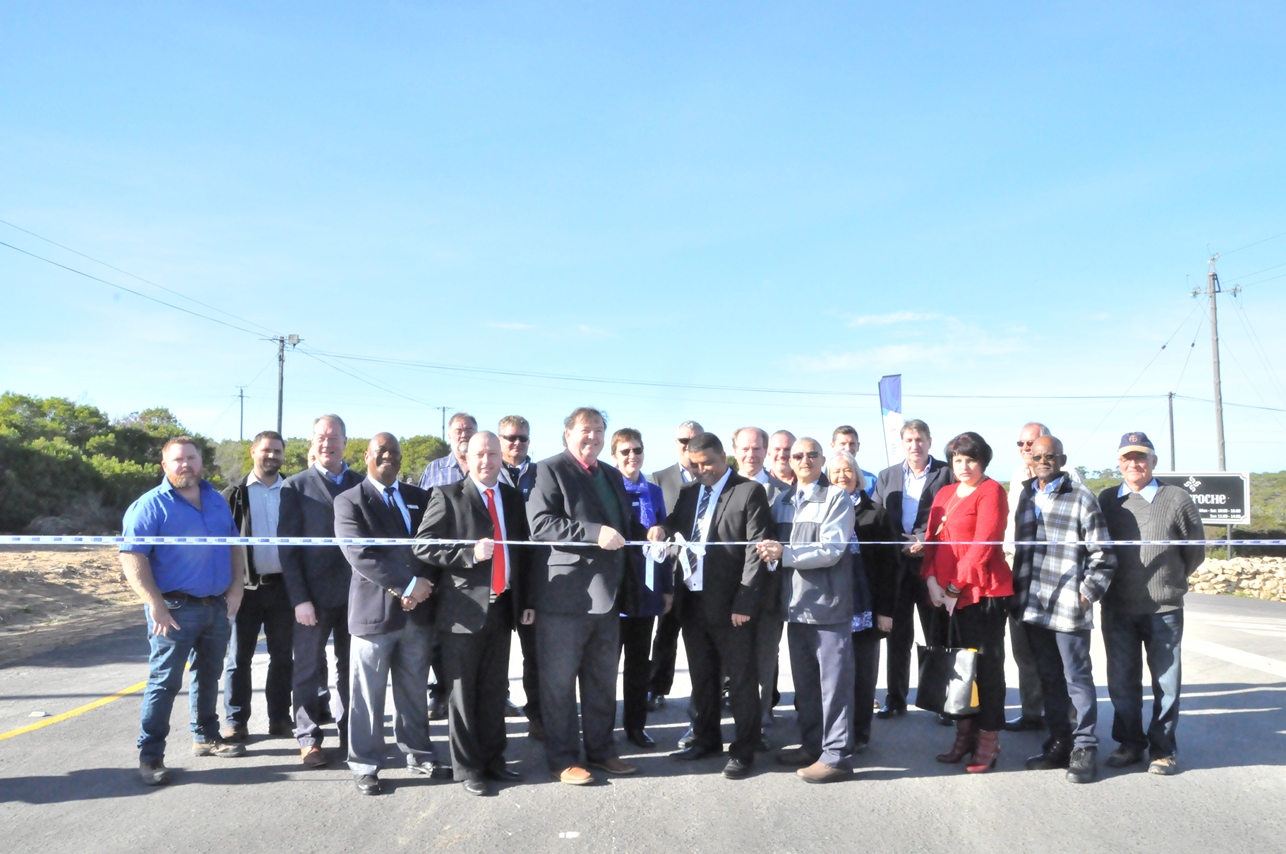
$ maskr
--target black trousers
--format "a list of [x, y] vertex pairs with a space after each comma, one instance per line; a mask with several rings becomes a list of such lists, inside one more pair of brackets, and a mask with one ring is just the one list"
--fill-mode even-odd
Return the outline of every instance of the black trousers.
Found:
[[711, 749], [722, 749], [722, 675], [729, 678], [729, 697], [734, 723], [734, 738], [729, 749], [730, 755], [748, 764], [752, 763], [762, 733], [755, 649], [755, 632], [750, 624], [735, 628], [730, 622], [710, 626], [701, 615], [701, 593], [684, 593], [684, 612], [680, 619], [692, 686], [691, 703], [694, 746]]
[[648, 689], [652, 694], [668, 696], [672, 691], [681, 625], [677, 609], [673, 609], [658, 619], [655, 635], [652, 645], [652, 652], [650, 666], [650, 679]]
[[620, 622], [620, 643], [623, 660], [623, 727], [628, 732], [642, 730], [647, 723], [647, 703], [650, 669], [649, 654], [651, 647], [653, 628], [656, 621], [655, 617], [633, 617], [623, 616]]
[[291, 721], [291, 696], [293, 665], [292, 637], [295, 621], [294, 610], [279, 574], [265, 578], [258, 588], [245, 590], [241, 606], [236, 615], [224, 674], [225, 719], [230, 723], [247, 724], [251, 715], [252, 681], [251, 666], [261, 628], [265, 635], [269, 661], [264, 689], [268, 718], [271, 723]]
[[894, 708], [906, 709], [913, 649], [915, 642], [913, 615], [918, 612], [923, 634], [927, 638], [931, 637], [935, 609], [929, 601], [925, 584], [919, 577], [919, 561], [915, 561], [904, 573], [898, 587], [894, 608], [892, 630], [887, 637], [886, 652], [887, 687], [885, 704]]
[[334, 637], [333, 646], [337, 662], [336, 685], [343, 708], [337, 723], [340, 740], [347, 742], [347, 725], [350, 703], [349, 657], [351, 638], [348, 630], [347, 605], [331, 608], [315, 606], [316, 626], [295, 625], [292, 631], [294, 656], [293, 677], [293, 705], [296, 736], [301, 748], [321, 744], [320, 718], [324, 693], [327, 675], [326, 644], [332, 633]]
[[537, 652], [535, 623], [528, 625], [518, 624], [516, 631], [519, 640], [522, 659], [522, 681], [526, 702], [523, 708], [524, 713], [529, 721], [542, 722], [539, 683], [539, 660]]
[[873, 628], [852, 634], [855, 671], [854, 688], [854, 722], [853, 727], [855, 745], [868, 743], [870, 738], [879, 665], [879, 645], [884, 633]]
[[490, 604], [483, 628], [479, 633], [440, 632], [439, 637], [443, 680], [449, 687], [448, 710], [450, 748], [455, 781], [479, 779], [488, 771], [503, 768], [506, 743], [505, 706], [507, 696], [512, 606], [507, 592]]
[[[979, 700], [978, 729], [985, 731], [999, 731], [1005, 721], [1006, 684], [1005, 679], [1005, 634], [1011, 597], [982, 598], [973, 605], [957, 608], [950, 619], [936, 619], [931, 637], [935, 643], [952, 645], [978, 650], [976, 681]], [[946, 611], [938, 609], [944, 617]]]

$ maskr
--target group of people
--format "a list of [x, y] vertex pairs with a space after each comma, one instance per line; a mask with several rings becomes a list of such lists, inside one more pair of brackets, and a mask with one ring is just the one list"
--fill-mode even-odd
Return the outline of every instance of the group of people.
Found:
[[[1065, 768], [1070, 781], [1087, 782], [1096, 776], [1096, 695], [1089, 655], [1094, 603], [1100, 602], [1117, 748], [1105, 762], [1117, 768], [1149, 760], [1152, 773], [1175, 773], [1183, 594], [1204, 553], [1200, 518], [1184, 492], [1154, 480], [1155, 448], [1143, 433], [1126, 433], [1118, 453], [1123, 482], [1094, 497], [1043, 424], [1025, 424], [1017, 444], [1023, 463], [1005, 489], [985, 474], [994, 452], [978, 433], [962, 433], [946, 445], [947, 463], [932, 457], [929, 425], [913, 419], [901, 427], [904, 461], [875, 474], [859, 467], [857, 431], [839, 426], [826, 449], [816, 439], [744, 426], [731, 436], [731, 448], [692, 420], [677, 427], [675, 464], [645, 477], [643, 436], [631, 427], [609, 434], [603, 412], [579, 407], [564, 420], [563, 452], [537, 463], [529, 458], [530, 423], [519, 415], [503, 418], [493, 434], [463, 412], [450, 419], [451, 453], [429, 464], [415, 485], [402, 478], [399, 440], [388, 432], [370, 439], [362, 474], [345, 464], [346, 426], [336, 414], [315, 419], [308, 469], [283, 478], [284, 439], [271, 430], [253, 438], [251, 472], [221, 495], [203, 478], [201, 454], [191, 437], [172, 438], [162, 451], [163, 482], [131, 505], [123, 522], [124, 536], [220, 536], [415, 539], [416, 544], [205, 546], [125, 543], [120, 550], [125, 575], [145, 605], [151, 652], [139, 734], [140, 777], [151, 786], [171, 780], [164, 753], [173, 701], [190, 664], [191, 726], [196, 756], [241, 757], [249, 734], [252, 659], [262, 630], [270, 659], [264, 688], [269, 735], [296, 738], [304, 766], [327, 765], [322, 726], [333, 720], [358, 793], [376, 795], [385, 763], [384, 704], [391, 677], [394, 735], [408, 772], [458, 780], [469, 794], [489, 795], [495, 783], [522, 779], [505, 759], [511, 633], [519, 635], [528, 736], [543, 741], [550, 772], [564, 784], [591, 784], [595, 772], [636, 774], [615, 740], [618, 674], [623, 666], [623, 736], [641, 750], [657, 746], [646, 730], [648, 714], [667, 705], [682, 636], [692, 685], [686, 709], [691, 724], [672, 756], [685, 762], [726, 755], [723, 777], [747, 778], [775, 722], [782, 634], [793, 678], [799, 745], [776, 754], [807, 783], [847, 778], [871, 738], [872, 718], [895, 719], [907, 713], [915, 614], [929, 643], [977, 650], [977, 713], [938, 719], [957, 728], [953, 745], [936, 759], [983, 773], [997, 762], [1000, 730], [1048, 728], [1050, 736], [1027, 768]], [[1022, 714], [1005, 721], [1005, 628], [1019, 667]], [[1143, 727], [1142, 664], [1145, 651], [1155, 693], [1151, 725]], [[449, 763], [430, 740], [430, 718], [448, 720]], [[875, 712], [880, 640], [886, 640], [887, 696]], [[329, 694], [328, 645], [334, 652], [336, 698]], [[225, 727], [218, 723], [219, 680], [224, 672]], [[1127, 545], [1138, 540], [1191, 540], [1191, 545]], [[735, 724], [728, 742], [720, 723], [726, 706]]]

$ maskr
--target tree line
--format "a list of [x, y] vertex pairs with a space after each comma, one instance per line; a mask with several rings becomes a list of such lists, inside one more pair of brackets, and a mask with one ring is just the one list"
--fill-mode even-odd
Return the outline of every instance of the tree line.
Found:
[[[59, 397], [44, 398], [7, 392], [0, 395], [0, 533], [95, 534], [119, 531], [122, 514], [134, 499], [161, 481], [160, 452], [166, 440], [177, 435], [192, 435], [203, 454], [206, 478], [220, 489], [243, 478], [251, 470], [250, 441], [216, 440], [189, 431], [167, 407], [153, 407], [114, 418], [94, 406]], [[448, 453], [447, 444], [435, 436], [418, 435], [402, 439], [404, 477], [417, 477], [425, 464]], [[283, 476], [306, 468], [310, 438], [287, 438]], [[349, 438], [344, 457], [351, 467], [364, 471], [363, 455], [369, 438]]]

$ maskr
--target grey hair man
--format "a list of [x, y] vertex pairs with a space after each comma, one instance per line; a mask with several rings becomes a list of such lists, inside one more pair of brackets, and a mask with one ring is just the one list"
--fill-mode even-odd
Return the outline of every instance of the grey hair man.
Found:
[[430, 490], [434, 487], [446, 485], [463, 480], [467, 473], [466, 452], [468, 440], [477, 432], [477, 420], [470, 413], [458, 412], [451, 416], [447, 428], [447, 442], [451, 451], [447, 455], [429, 463], [419, 479], [418, 486], [422, 489]]

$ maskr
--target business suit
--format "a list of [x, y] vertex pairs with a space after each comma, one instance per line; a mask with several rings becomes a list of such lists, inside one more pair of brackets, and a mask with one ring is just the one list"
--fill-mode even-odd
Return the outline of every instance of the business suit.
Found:
[[[353, 708], [349, 723], [349, 766], [355, 776], [375, 775], [384, 762], [384, 702], [391, 673], [395, 711], [394, 728], [396, 739], [410, 766], [427, 767], [436, 760], [429, 735], [427, 685], [433, 624], [430, 602], [422, 602], [410, 611], [403, 610], [401, 598], [414, 579], [416, 584], [428, 583], [428, 569], [416, 559], [410, 546], [347, 545], [342, 548], [352, 568], [348, 614], [353, 656], [351, 691]], [[409, 520], [395, 502], [391, 507], [382, 488], [368, 477], [335, 499], [335, 537], [368, 537], [407, 538], [421, 523], [429, 493], [407, 483], [396, 485]]]
[[[652, 642], [651, 669], [648, 690], [651, 695], [666, 696], [672, 689], [675, 671], [678, 643], [681, 628], [677, 609], [672, 609], [658, 619], [655, 634]], [[666, 517], [673, 513], [681, 488], [692, 481], [679, 464], [675, 463], [671, 466], [652, 473], [648, 479], [662, 490]]]
[[[425, 564], [434, 583], [435, 614], [445, 675], [450, 685], [449, 706], [450, 747], [455, 780], [475, 780], [504, 769], [506, 740], [505, 719], [511, 632], [527, 602], [526, 582], [530, 559], [529, 547], [507, 546], [507, 586], [498, 596], [493, 592], [492, 575], [495, 558], [477, 561], [473, 544], [439, 545], [427, 543], [413, 547], [416, 555]], [[528, 540], [529, 534], [522, 494], [505, 483], [498, 483], [492, 488], [503, 530], [496, 530], [478, 482], [468, 475], [463, 481], [435, 489], [416, 535], [419, 539]]]
[[[349, 657], [350, 637], [346, 618], [351, 569], [339, 546], [282, 546], [279, 550], [284, 579], [292, 607], [311, 601], [316, 615], [316, 626], [294, 625], [292, 643], [294, 661], [292, 678], [293, 710], [299, 747], [321, 746], [320, 720], [326, 688], [326, 640], [333, 632], [336, 663], [336, 686], [344, 709], [337, 721], [341, 742], [346, 741], [349, 704]], [[337, 483], [313, 466], [286, 479], [282, 489], [278, 530], [280, 537], [331, 537], [334, 533], [334, 501], [336, 496], [360, 483], [363, 476], [345, 466]]]
[[[730, 683], [729, 695], [736, 731], [729, 750], [730, 756], [748, 765], [753, 762], [755, 748], [761, 737], [761, 719], [755, 651], [754, 619], [760, 612], [766, 568], [754, 545], [707, 545], [702, 563], [700, 590], [691, 590], [696, 577], [676, 582], [674, 610], [679, 613], [692, 683], [693, 749], [722, 752], [723, 742], [720, 722], [722, 706], [722, 675], [726, 674]], [[771, 537], [771, 519], [765, 492], [759, 485], [730, 471], [713, 507], [706, 509], [710, 522], [705, 542], [760, 541]], [[691, 539], [703, 486], [695, 482], [682, 488], [675, 509], [662, 525], [668, 535], [680, 534]], [[734, 628], [732, 623], [733, 613], [752, 617], [751, 623]]]
[[[913, 615], [917, 610], [925, 638], [933, 638], [932, 627], [935, 608], [929, 603], [925, 583], [920, 579], [921, 556], [908, 556], [903, 563], [894, 607], [893, 626], [886, 643], [886, 672], [887, 686], [885, 708], [902, 711], [906, 708], [914, 633]], [[924, 540], [930, 510], [934, 497], [940, 489], [953, 481], [950, 465], [931, 456], [926, 467], [927, 473], [911, 530], [905, 530], [902, 519], [904, 480], [903, 463], [885, 469], [877, 477], [874, 500], [883, 505], [893, 526], [907, 534], [918, 534]]]
[[[594, 545], [573, 547], [548, 546], [538, 550], [533, 560], [532, 575], [540, 677], [540, 692], [548, 761], [553, 771], [578, 766], [576, 687], [579, 680], [583, 737], [586, 757], [592, 765], [619, 757], [613, 736], [620, 612], [631, 598], [632, 575], [627, 574], [627, 548], [608, 551], [595, 545], [603, 526], [619, 531], [627, 540], [642, 540], [646, 533], [630, 514], [631, 503], [618, 470], [599, 462], [593, 474], [567, 451], [541, 462], [535, 485], [526, 506], [533, 541], [589, 543]], [[615, 499], [606, 507], [599, 491]]]
[[[526, 625], [519, 623], [516, 628], [522, 656], [522, 682], [526, 700], [523, 711], [529, 722], [535, 723], [538, 727], [543, 725], [540, 707], [539, 690], [539, 669], [536, 648], [536, 630], [534, 624]], [[525, 467], [520, 468], [516, 478], [507, 464], [502, 467], [500, 481], [514, 487], [521, 493], [524, 503], [528, 500], [531, 491], [534, 487], [539, 465], [536, 461], [528, 459]]]

